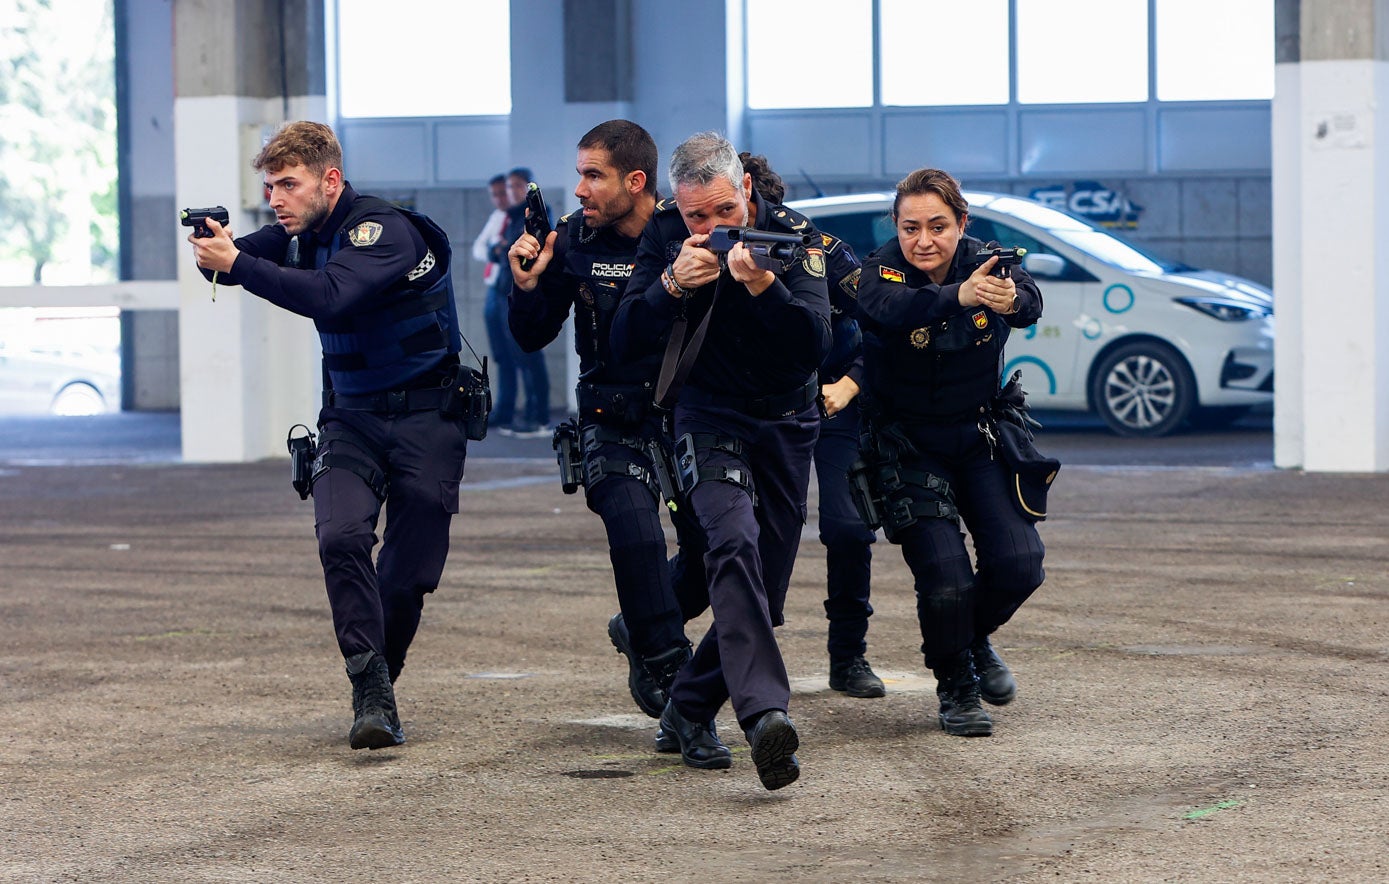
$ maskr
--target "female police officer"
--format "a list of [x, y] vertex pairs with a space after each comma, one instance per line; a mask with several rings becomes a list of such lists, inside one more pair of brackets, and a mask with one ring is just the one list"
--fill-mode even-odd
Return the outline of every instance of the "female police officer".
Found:
[[[965, 235], [968, 207], [953, 176], [937, 169], [919, 169], [898, 183], [892, 215], [898, 236], [875, 251], [863, 265], [858, 294], [865, 335], [866, 380], [875, 415], [879, 453], [897, 454], [900, 486], [888, 496], [884, 528], [901, 549], [914, 578], [925, 662], [937, 677], [941, 728], [960, 736], [990, 736], [993, 725], [979, 698], [999, 706], [1010, 701], [1017, 691], [1011, 673], [990, 646], [989, 635], [1006, 622], [1043, 580], [1043, 546], [1034, 524], [1011, 505], [1005, 467], [994, 455], [984, 418], [1000, 389], [1002, 354], [1010, 329], [1031, 326], [1041, 316], [1042, 296], [1032, 279], [1018, 267], [1008, 279], [993, 275], [998, 256], [975, 266], [982, 243]], [[977, 565], [972, 567], [958, 520], [962, 519], [973, 541]]]

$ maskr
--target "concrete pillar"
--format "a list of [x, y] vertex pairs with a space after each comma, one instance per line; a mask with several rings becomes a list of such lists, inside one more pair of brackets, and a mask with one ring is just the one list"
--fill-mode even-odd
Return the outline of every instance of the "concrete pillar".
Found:
[[[176, 225], [174, 183], [169, 173], [174, 161], [172, 48], [169, 39], [172, 23], [171, 0], [117, 0], [114, 6], [117, 49], [116, 58], [121, 280], [173, 280], [177, 274], [175, 258], [184, 254], [170, 249], [170, 232]], [[177, 310], [138, 309], [121, 311], [122, 410], [173, 410], [179, 407]]]
[[[260, 176], [248, 165], [270, 131], [294, 118], [327, 121], [323, 4], [314, 0], [241, 0], [235, 4], [213, 0], [173, 0], [175, 103], [175, 194], [179, 207], [226, 205], [235, 235], [252, 231], [267, 221], [259, 184]], [[191, 462], [239, 462], [286, 455], [284, 439], [289, 425], [315, 421], [320, 379], [317, 338], [311, 323], [233, 287], [219, 286], [215, 294], [194, 265], [189, 248], [180, 241], [178, 251], [181, 414], [183, 458]], [[170, 235], [182, 239], [188, 231], [171, 225]]]
[[1274, 282], [1277, 330], [1275, 465], [1312, 471], [1389, 472], [1389, 302], [1389, 278], [1380, 269], [1379, 252], [1389, 240], [1389, 156], [1381, 164], [1379, 148], [1389, 143], [1389, 63], [1389, 0], [1277, 0], [1276, 13], [1278, 44], [1275, 98], [1273, 104]]

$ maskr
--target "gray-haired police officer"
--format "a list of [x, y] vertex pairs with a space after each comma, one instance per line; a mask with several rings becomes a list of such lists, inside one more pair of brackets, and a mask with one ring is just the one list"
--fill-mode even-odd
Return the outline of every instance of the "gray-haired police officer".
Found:
[[[353, 688], [354, 721], [349, 737], [350, 747], [378, 749], [404, 742], [393, 690], [419, 623], [424, 596], [436, 588], [446, 560], [452, 514], [457, 513], [467, 442], [463, 424], [440, 413], [459, 366], [460, 335], [450, 278], [448, 240], [428, 219], [404, 212], [379, 199], [357, 194], [343, 178], [341, 148], [330, 127], [315, 122], [294, 122], [279, 130], [254, 159], [277, 222], [236, 240], [214, 220], [208, 222], [212, 237], [190, 236], [198, 265], [210, 279], [241, 286], [262, 299], [313, 320], [322, 340], [325, 376], [331, 380], [318, 421], [321, 431], [313, 487], [316, 534], [338, 641]], [[384, 503], [387, 521], [378, 558], [372, 562], [376, 525]]]
[[[819, 489], [819, 539], [826, 549], [827, 595], [824, 605], [829, 623], [827, 645], [830, 661], [829, 687], [855, 697], [872, 698], [885, 696], [885, 686], [866, 659], [868, 620], [874, 611], [870, 603], [871, 545], [876, 540], [854, 504], [847, 473], [859, 454], [860, 409], [857, 397], [864, 382], [862, 337], [857, 319], [857, 287], [861, 264], [850, 246], [835, 236], [819, 232], [825, 258], [831, 309], [832, 347], [819, 368], [823, 417], [814, 453], [815, 473]], [[677, 598], [687, 621], [708, 607], [707, 585], [702, 565], [702, 549], [697, 532], [688, 532], [671, 564]], [[758, 194], [768, 203], [779, 204], [785, 199], [785, 184], [763, 156], [742, 152], [740, 158]]]
[[614, 323], [613, 340], [620, 357], [663, 349], [682, 354], [671, 376], [680, 386], [674, 412], [681, 483], [707, 545], [704, 561], [714, 622], [673, 684], [661, 720], [662, 733], [675, 735], [685, 763], [700, 768], [728, 768], [732, 758], [713, 730], [717, 710], [729, 699], [749, 745], [763, 787], [778, 790], [799, 776], [798, 735], [787, 714], [790, 682], [772, 629], [783, 622], [782, 608], [804, 521], [812, 453], [819, 427], [817, 369], [830, 345], [829, 307], [823, 253], [817, 246], [775, 272], [760, 265], [743, 241], [733, 244], [724, 258], [704, 246], [716, 226], [751, 226], [763, 231], [814, 234], [811, 222], [784, 207], [767, 203], [756, 193], [734, 147], [718, 133], [692, 135], [673, 152], [669, 170], [675, 205], [657, 212], [641, 238], [635, 271]]

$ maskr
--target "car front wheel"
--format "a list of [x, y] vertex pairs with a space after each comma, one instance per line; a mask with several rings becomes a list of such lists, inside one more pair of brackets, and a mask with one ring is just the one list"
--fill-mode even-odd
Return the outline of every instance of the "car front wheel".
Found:
[[1195, 405], [1196, 389], [1190, 369], [1178, 352], [1168, 345], [1154, 341], [1142, 341], [1121, 346], [1105, 356], [1091, 378], [1091, 396], [1095, 409], [1112, 431], [1123, 436], [1161, 436], [1173, 432], [1186, 421]]
[[77, 416], [101, 414], [106, 411], [105, 399], [95, 387], [82, 382], [73, 382], [62, 388], [54, 398], [50, 410], [52, 414], [63, 416]]

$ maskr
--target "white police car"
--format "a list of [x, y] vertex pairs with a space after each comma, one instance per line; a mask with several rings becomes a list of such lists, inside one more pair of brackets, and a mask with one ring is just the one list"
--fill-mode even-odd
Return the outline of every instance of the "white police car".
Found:
[[[1014, 195], [967, 191], [970, 237], [1028, 249], [1023, 266], [1037, 281], [1044, 295], [1045, 313], [1036, 326], [1011, 334], [1005, 355], [1005, 378], [1021, 367], [1030, 405], [1039, 409], [1094, 411], [1119, 435], [1158, 437], [1189, 423], [1215, 427], [1238, 418], [1255, 406], [1273, 402], [1273, 347], [1272, 292], [1242, 277], [1165, 262], [1072, 215]], [[788, 205], [811, 218], [818, 227], [849, 242], [861, 258], [896, 234], [890, 216], [893, 193], [870, 193], [790, 201]]]

